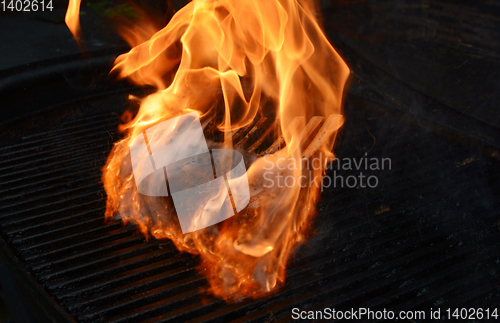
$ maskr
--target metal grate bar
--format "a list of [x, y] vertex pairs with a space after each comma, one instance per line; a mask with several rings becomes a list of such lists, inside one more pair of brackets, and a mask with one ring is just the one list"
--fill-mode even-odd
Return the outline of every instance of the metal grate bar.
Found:
[[[106, 124], [91, 128], [84, 129], [76, 132], [69, 133], [65, 136], [64, 134], [59, 137], [54, 138], [54, 140], [50, 141], [46, 139], [42, 139], [29, 143], [29, 145], [40, 144], [35, 146], [12, 151], [13, 152], [7, 152], [0, 155], [3, 158], [15, 155], [24, 154], [31, 152], [37, 152], [37, 154], [31, 154], [36, 156], [41, 153], [43, 149], [62, 145], [63, 144], [79, 141], [100, 136], [104, 133], [109, 133], [108, 131], [112, 126], [116, 126], [116, 122], [108, 122]], [[57, 149], [53, 149], [44, 151], [44, 153], [50, 153], [56, 151], [60, 151]], [[26, 156], [20, 156], [25, 159], [31, 155], [24, 155]], [[28, 143], [23, 143], [23, 146], [27, 146]], [[86, 134], [80, 137], [77, 136], [81, 134]]]
[[244, 127], [239, 129], [232, 137], [233, 143], [233, 145], [243, 139], [252, 128], [254, 128], [254, 125], [258, 122], [259, 118], [255, 118], [251, 123]]
[[[78, 277], [53, 284], [48, 286], [49, 290], [57, 290], [63, 288], [73, 288], [92, 281], [103, 276], [108, 276], [137, 268], [158, 259], [164, 259], [173, 253], [168, 254], [164, 252], [157, 251], [153, 251], [154, 249], [151, 245], [145, 244], [137, 245], [121, 250], [112, 256], [100, 259], [91, 263], [72, 268], [64, 271], [64, 274], [77, 271], [81, 272], [86, 271], [91, 267], [97, 269], [91, 273], [83, 275], [78, 275]], [[105, 265], [107, 265], [102, 268], [99, 267]]]
[[[260, 300], [248, 299], [232, 305], [206, 294], [207, 280], [196, 270], [197, 258], [177, 251], [171, 242], [149, 241], [132, 225], [124, 226], [120, 219], [104, 223], [102, 190], [97, 183], [99, 172], [111, 147], [117, 122], [116, 114], [111, 114], [109, 118], [101, 116], [65, 124], [57, 129], [24, 138], [21, 143], [0, 149], [10, 160], [1, 162], [0, 173], [2, 200], [0, 219], [2, 232], [30, 272], [44, 287], [78, 322], [105, 322], [230, 321], [264, 321], [268, 319], [288, 320], [291, 307], [307, 304], [324, 305], [328, 301], [342, 307], [360, 303], [375, 307], [384, 304], [384, 299], [405, 309], [426, 305], [434, 299], [429, 295], [412, 302], [419, 290], [430, 285], [451, 304], [479, 299], [483, 294], [480, 286], [474, 286], [474, 276], [482, 283], [488, 280], [489, 271], [480, 272], [476, 277], [466, 268], [481, 259], [487, 259], [490, 248], [478, 251], [475, 244], [459, 245], [436, 227], [444, 227], [456, 220], [450, 214], [442, 215], [432, 221], [418, 222], [419, 217], [427, 217], [443, 196], [433, 193], [438, 182], [444, 178], [448, 187], [463, 186], [464, 168], [453, 168], [454, 162], [463, 160], [462, 148], [446, 144], [443, 155], [420, 154], [420, 163], [438, 164], [448, 157], [451, 169], [436, 168], [410, 169], [417, 164], [409, 160], [409, 175], [392, 177], [383, 190], [365, 195], [367, 212], [383, 204], [391, 206], [392, 210], [377, 214], [359, 214], [360, 194], [342, 194], [340, 188], [329, 193], [320, 208], [319, 216], [328, 226], [320, 229], [339, 235], [323, 239], [322, 249], [313, 252], [301, 251], [289, 261], [285, 286], [276, 294]], [[272, 121], [262, 117], [233, 134], [234, 147], [250, 147], [254, 152], [283, 148], [279, 138], [266, 149]], [[306, 125], [303, 137], [304, 146], [324, 128], [326, 123], [323, 118], [312, 118]], [[414, 196], [418, 192], [428, 192], [424, 203], [413, 205], [401, 201], [402, 197]], [[479, 206], [474, 194], [462, 194], [460, 203], [472, 207]], [[205, 131], [220, 136], [213, 118], [204, 121]], [[346, 134], [347, 139], [365, 136], [365, 128], [359, 127]], [[454, 292], [465, 286], [471, 287], [471, 296], [453, 296]], [[466, 173], [479, 178], [481, 169], [472, 166]], [[409, 149], [397, 142], [393, 149], [399, 154]], [[482, 183], [478, 181], [466, 188], [480, 192]], [[355, 152], [366, 143], [355, 141]], [[454, 276], [444, 284], [446, 274]], [[409, 276], [416, 280], [408, 282]]]
[[[175, 308], [192, 301], [199, 296], [199, 281], [193, 278], [186, 279], [181, 279], [158, 288], [151, 289], [136, 296], [143, 296], [139, 298], [132, 298], [128, 300], [99, 311], [89, 313], [79, 317], [80, 320], [94, 322], [101, 321], [107, 317], [114, 315], [119, 316], [105, 321], [110, 322], [119, 322], [125, 320], [136, 320], [155, 313], [164, 308], [165, 306], [171, 309]], [[135, 310], [133, 314], [127, 313], [127, 310], [141, 305], [147, 300], [150, 304], [139, 308], [139, 310]], [[199, 277], [200, 281], [204, 281], [201, 275]]]
[[[114, 277], [109, 277], [105, 276], [97, 282], [73, 288], [74, 289], [62, 291], [56, 294], [57, 299], [66, 299], [70, 300], [70, 306], [77, 307], [85, 307], [106, 304], [106, 299], [119, 297], [119, 294], [129, 294], [131, 289], [137, 292], [138, 288], [143, 288], [147, 281], [154, 282], [162, 276], [155, 276], [162, 274], [168, 277], [165, 273], [177, 268], [187, 265], [191, 266], [195, 262], [193, 258], [183, 254], [178, 254], [171, 256], [166, 257], [159, 257], [150, 264], [128, 271]], [[127, 289], [121, 288], [126, 284], [132, 283], [131, 285], [127, 285]], [[92, 295], [85, 299], [84, 295]], [[159, 286], [155, 282], [155, 287]], [[77, 299], [79, 301], [71, 301]], [[151, 278], [153, 275], [156, 278]]]
[[[394, 262], [404, 262], [404, 260], [399, 257], [409, 257], [409, 259], [413, 259], [418, 258], [418, 253], [423, 256], [428, 256], [428, 254], [424, 248], [422, 248], [413, 253], [408, 255], [405, 249], [402, 250], [394, 255]], [[360, 268], [367, 267], [360, 264], [355, 262], [355, 263], [347, 265], [346, 268], [343, 268], [342, 271], [347, 273], [352, 272], [354, 268]], [[427, 260], [423, 263], [427, 265], [428, 268], [434, 268], [435, 265], [444, 261], [445, 258], [438, 256], [435, 257], [436, 263], [431, 263]], [[398, 235], [400, 236], [392, 237], [386, 242], [393, 241], [398, 242], [405, 236], [403, 227], [402, 234]], [[217, 312], [210, 315], [209, 316], [217, 320], [223, 319], [224, 317], [221, 312]], [[296, 282], [297, 277], [290, 271], [287, 276], [289, 280], [294, 280], [294, 286], [298, 285]], [[328, 262], [326, 262], [322, 259], [317, 261], [317, 267], [328, 267]], [[313, 272], [319, 272], [308, 265], [303, 271], [308, 273]], [[447, 242], [442, 242], [439, 246], [441, 247], [441, 251], [445, 250], [448, 246]], [[442, 241], [442, 239], [440, 239], [442, 236], [438, 234], [434, 234], [435, 238], [437, 242]], [[458, 253], [460, 256], [471, 250], [466, 250], [460, 249]], [[362, 248], [357, 249], [350, 253], [358, 254], [362, 252]], [[343, 259], [336, 259], [336, 263], [344, 263]], [[240, 307], [246, 311], [244, 303]], [[388, 263], [387, 267], [391, 268], [392, 263]], [[418, 272], [422, 270], [422, 268], [418, 268], [415, 272]], [[429, 238], [428, 242], [432, 242], [434, 240]], [[367, 275], [363, 271], [360, 275]], [[296, 291], [295, 294], [300, 295], [301, 293]], [[202, 304], [197, 305], [200, 307], [205, 306]], [[350, 255], [346, 255], [346, 258], [349, 258]], [[272, 301], [269, 298], [265, 301]], [[320, 279], [325, 279], [321, 275]], [[226, 309], [222, 310], [222, 312], [226, 312]], [[162, 319], [161, 322], [168, 321]], [[157, 320], [151, 320], [151, 322], [155, 322]], [[281, 293], [278, 297], [282, 297]], [[384, 235], [381, 233], [382, 237]], [[450, 255], [448, 253], [448, 258]], [[376, 283], [379, 285], [381, 283]], [[235, 306], [237, 308], [240, 306]]]
[[[133, 295], [138, 295], [154, 289], [163, 286], [180, 281], [184, 281], [183, 289], [190, 289], [199, 287], [205, 281], [202, 277], [196, 273], [196, 268], [190, 264], [185, 266], [178, 266], [176, 269], [166, 270], [160, 274], [154, 275], [123, 286], [118, 288], [112, 289], [112, 292], [91, 297], [85, 302], [79, 302], [68, 306], [73, 310], [78, 311], [85, 309], [86, 311], [90, 308], [94, 309], [90, 316], [106, 314], [111, 310], [117, 311], [125, 305], [113, 305], [113, 308], [102, 305], [113, 303], [122, 299], [126, 299]], [[119, 283], [124, 282], [120, 279]]]
[[[30, 232], [30, 230], [36, 229], [39, 225], [42, 226], [46, 224], [50, 226], [50, 221], [63, 221], [70, 218], [74, 216], [77, 217], [81, 214], [87, 214], [87, 212], [74, 214], [70, 213], [54, 219], [53, 216], [59, 214], [63, 214], [66, 212], [78, 210], [96, 203], [102, 202], [102, 199], [88, 201], [80, 204], [74, 204], [68, 207], [61, 208], [50, 212], [40, 214], [36, 214], [29, 216], [21, 218], [17, 218], [6, 221], [2, 223], [2, 228], [8, 229], [11, 231], [7, 231], [7, 235], [15, 236], [25, 232]], [[36, 222], [44, 219], [48, 219], [47, 222]]]
[[248, 144], [253, 142], [254, 140], [251, 139], [256, 139], [255, 137], [262, 133], [265, 130], [268, 119], [265, 117], [261, 117], [248, 133], [245, 136], [240, 139], [234, 140], [234, 142], [238, 142], [234, 145], [236, 149], [241, 149], [245, 148]]
[[[0, 206], [0, 210], [38, 201], [38, 200], [47, 199], [47, 197], [56, 197], [62, 195], [64, 195], [68, 192], [73, 192], [76, 190], [84, 189], [88, 188], [92, 186], [96, 187], [95, 183], [98, 182], [101, 176], [98, 172], [95, 171], [88, 174], [89, 176], [84, 178], [80, 178], [74, 179], [70, 182], [64, 182], [49, 186], [44, 185], [43, 187], [36, 190], [28, 191], [23, 193], [19, 193], [14, 195], [9, 195], [2, 198], [0, 202], [11, 200], [20, 200], [20, 202], [8, 204], [9, 205]], [[78, 187], [74, 189], [70, 190], [67, 189], [62, 192], [54, 193], [54, 190], [68, 187], [81, 182], [89, 182], [89, 181], [94, 183], [87, 185]], [[52, 192], [50, 195], [41, 195], [40, 193]], [[31, 195], [37, 195], [33, 198], [26, 198]]]
[[[37, 212], [44, 212], [41, 210], [50, 208], [54, 209], [56, 205], [64, 204], [70, 202], [67, 200], [59, 200], [54, 202], [53, 202], [35, 206], [33, 207], [13, 212], [0, 214], [0, 221], [7, 219], [15, 218], [22, 214]], [[102, 191], [97, 189], [96, 191], [92, 191], [85, 193], [72, 196], [71, 202], [85, 198], [98, 196]], [[40, 217], [40, 215], [34, 215], [36, 216]], [[53, 212], [59, 212], [58, 210]], [[94, 187], [96, 186], [94, 183]]]
[[[264, 319], [272, 311], [276, 316], [278, 312], [285, 313], [286, 317], [290, 318], [291, 309], [299, 303], [320, 304], [317, 308], [321, 308], [332, 305], [320, 302], [328, 297], [339, 309], [349, 305], [343, 305], [343, 303], [356, 301], [355, 304], [360, 304], [360, 300], [354, 301], [351, 295], [362, 295], [369, 298], [369, 291], [374, 291], [377, 296], [379, 294], [379, 290], [389, 285], [389, 282], [382, 284], [380, 282], [370, 283], [370, 278], [385, 273], [388, 269], [393, 268], [389, 264], [397, 267], [401, 260], [409, 260], [417, 258], [426, 258], [425, 251], [419, 249], [413, 253], [404, 256], [404, 259], [396, 259], [392, 261], [386, 266], [372, 268], [367, 276], [365, 272], [361, 272], [354, 275], [348, 275], [348, 280], [343, 279], [336, 282], [335, 286], [329, 286], [311, 285], [311, 282], [304, 282], [305, 289], [305, 293], [295, 291], [295, 295], [301, 295], [300, 297], [292, 298], [287, 302], [275, 304], [246, 317], [244, 321], [258, 321]], [[445, 255], [446, 258], [437, 257], [437, 261], [429, 266], [427, 260], [420, 263], [425, 268], [432, 269], [437, 265], [451, 259], [460, 259], [466, 252], [459, 250], [456, 255]], [[327, 283], [327, 279], [336, 277], [337, 270], [335, 269], [322, 274], [321, 280], [323, 284]], [[441, 270], [445, 278], [448, 274], [447, 267]], [[341, 272], [348, 272], [350, 268], [347, 264]], [[285, 293], [292, 293], [293, 289], [286, 289]], [[357, 289], [352, 288], [352, 284], [361, 286]], [[341, 300], [335, 299], [336, 295], [342, 295]], [[420, 267], [413, 270], [417, 272], [422, 269], [421, 265]], [[349, 293], [342, 293], [343, 290], [349, 290]], [[442, 250], [446, 249], [446, 245], [442, 245]], [[363, 284], [362, 281], [368, 281], [368, 284]], [[347, 277], [344, 275], [338, 274], [338, 276]], [[209, 320], [199, 320], [207, 322]], [[334, 298], [330, 298], [333, 294]], [[270, 304], [273, 301], [269, 300]]]
[[[78, 187], [71, 189], [67, 189], [63, 191], [51, 194], [36, 196], [38, 197], [32, 198], [22, 199], [21, 201], [7, 205], [0, 206], [0, 210], [16, 207], [36, 202], [40, 200], [46, 200], [50, 198], [54, 198], [60, 196], [66, 196], [70, 193], [76, 193], [81, 191], [85, 191], [89, 189], [96, 188], [96, 182]], [[99, 177], [94, 177], [94, 180], [98, 180]], [[23, 197], [21, 195], [16, 197]]]
[[[25, 175], [25, 177], [17, 177], [11, 180], [1, 182], [4, 184], [9, 184], [21, 181], [25, 181], [27, 179], [36, 178], [36, 177], [49, 175], [55, 173], [54, 169], [60, 170], [58, 166], [62, 165], [66, 166], [68, 162], [71, 163], [77, 161], [85, 161], [85, 164], [94, 163], [94, 165], [102, 163], [105, 159], [104, 153], [102, 152], [96, 154], [94, 150], [89, 149], [83, 152], [92, 151], [87, 154], [75, 154], [74, 158], [63, 159], [63, 162], [59, 158], [57, 162], [46, 164], [38, 165], [38, 166], [20, 170], [11, 172], [1, 175], [0, 174], [0, 179], [8, 177], [12, 177], [18, 175]], [[47, 168], [51, 169], [48, 171], [40, 172], [41, 169], [45, 169]]]
[[247, 150], [247, 152], [251, 154], [255, 152], [263, 144], [265, 140], [269, 138], [272, 133], [275, 129], [274, 123], [272, 123], [267, 125], [265, 129], [259, 138], [254, 141], [253, 140], [253, 144], [251, 144]]
[[112, 120], [115, 120], [115, 124], [117, 124], [117, 115], [114, 111], [110, 113], [98, 114], [91, 116], [86, 117], [84, 116], [80, 117], [76, 120], [64, 122], [61, 126], [61, 128], [47, 131], [42, 131], [35, 133], [31, 135], [25, 135], [21, 138], [24, 140], [28, 140], [32, 138], [38, 138], [43, 137], [42, 140], [46, 140], [48, 138], [52, 135], [59, 134], [61, 131], [66, 133], [83, 128], [85, 128], [94, 123]]
[[[317, 272], [317, 268], [328, 266], [328, 262], [324, 258], [320, 258], [320, 255], [316, 255], [313, 257], [317, 260], [313, 262], [307, 262], [308, 264], [304, 268], [289, 272], [287, 276], [288, 280], [296, 282], [299, 277], [296, 275], [301, 276], [305, 275], [308, 276], [310, 272]], [[401, 234], [397, 236], [385, 235], [388, 237], [383, 244], [392, 243], [396, 241], [401, 241], [405, 236], [404, 230], [402, 230]], [[172, 317], [172, 319], [179, 319], [186, 320], [192, 316], [190, 312], [185, 309], [184, 308], [182, 312], [188, 317], [185, 318], [177, 316]], [[345, 272], [352, 272], [353, 268], [360, 267], [364, 267], [358, 263], [353, 264], [349, 264], [348, 268], [345, 269]], [[203, 303], [198, 303], [196, 308], [202, 309], [206, 307], [204, 306], [212, 307], [214, 304], [209, 304], [206, 299]], [[351, 247], [352, 253], [360, 252], [364, 249], [361, 245], [359, 248], [355, 248]], [[440, 235], [436, 235], [436, 241], [439, 241]], [[350, 254], [344, 257], [344, 261], [349, 258]], [[406, 250], [402, 250], [400, 253], [404, 255]], [[343, 259], [337, 259], [341, 264]], [[137, 311], [143, 311], [143, 308], [141, 308]], [[217, 316], [219, 320], [222, 317]], [[442, 246], [446, 247], [446, 243]], [[165, 318], [165, 315], [160, 317]], [[300, 284], [295, 283], [296, 286]], [[296, 287], [300, 288], [301, 286]]]
[[[83, 231], [84, 232], [78, 232], [71, 235], [66, 235], [56, 238], [52, 238], [46, 241], [41, 242], [36, 244], [32, 244], [26, 247], [22, 247], [19, 249], [23, 252], [36, 250], [37, 251], [49, 248], [54, 246], [59, 247], [65, 243], [66, 243], [80, 239], [97, 232], [100, 233], [112, 229], [120, 227], [123, 224], [121, 220], [115, 220], [106, 223], [102, 226], [98, 226], [92, 229]], [[39, 256], [46, 256], [46, 253]]]
[[[25, 235], [21, 238], [11, 240], [13, 244], [19, 246], [27, 242], [33, 243], [33, 242], [43, 238], [49, 237], [53, 237], [59, 234], [70, 231], [72, 229], [83, 227], [81, 231], [86, 230], [89, 224], [102, 224], [104, 221], [102, 215], [104, 212], [105, 208], [101, 207], [88, 212], [84, 212], [79, 214], [72, 215], [69, 217], [61, 219], [58, 219], [46, 222], [43, 226], [39, 225], [33, 226], [32, 229], [36, 229], [38, 233], [30, 235]], [[38, 231], [44, 226], [53, 227], [53, 226], [69, 219], [73, 220], [83, 218], [84, 221], [80, 221], [66, 225], [62, 226], [58, 226], [54, 229], [49, 228], [41, 232]]]
[[[283, 134], [281, 134], [268, 149], [262, 152], [261, 155], [270, 154], [272, 154], [283, 148], [285, 145], [285, 140]], [[289, 127], [288, 131], [292, 132], [293, 131], [299, 126], [301, 122], [301, 121], [305, 119], [301, 117], [297, 117], [292, 120], [292, 121], [289, 126]]]
[[[134, 232], [136, 228], [130, 227], [120, 227], [120, 223], [114, 223], [108, 224], [107, 222], [105, 229], [110, 229], [120, 228], [107, 233], [99, 235], [96, 238], [90, 239], [55, 249], [42, 253], [38, 253], [34, 255], [26, 257], [27, 260], [32, 261], [38, 260], [41, 262], [37, 265], [33, 266], [33, 269], [38, 270], [43, 268], [52, 266], [58, 263], [64, 263], [90, 254], [94, 254], [110, 248], [115, 247], [129, 241], [128, 240], [138, 240], [140, 236], [128, 238], [127, 241], [119, 240], [117, 239], [125, 238]], [[80, 253], [72, 255], [68, 257], [58, 258], [52, 261], [46, 261], [45, 259], [50, 256], [54, 257], [67, 252], [76, 250], [78, 249], [83, 249], [84, 251]], [[102, 244], [109, 241], [114, 241], [111, 245]], [[91, 249], [91, 245], [98, 245], [98, 248]], [[98, 228], [96, 231], [100, 233], [105, 230]], [[29, 250], [33, 253], [35, 250]]]
[[[13, 192], [21, 189], [25, 190], [34, 187], [44, 185], [45, 190], [45, 184], [56, 181], [60, 182], [63, 180], [79, 175], [85, 175], [89, 174], [91, 175], [98, 174], [94, 167], [90, 167], [86, 168], [78, 167], [79, 171], [59, 176], [57, 176], [38, 181], [33, 181], [27, 184], [23, 184], [18, 186], [15, 186], [10, 189], [0, 190], [0, 194], [4, 193]], [[65, 170], [75, 168], [76, 167], [72, 167]], [[52, 187], [57, 187], [56, 185]], [[59, 184], [62, 185], [64, 184]]]
[[[84, 141], [86, 142], [77, 141], [77, 144], [69, 145], [62, 145], [57, 148], [51, 150], [43, 151], [28, 155], [24, 155], [20, 156], [16, 154], [17, 157], [0, 161], [0, 165], [5, 164], [10, 164], [22, 160], [29, 159], [30, 161], [23, 163], [17, 163], [13, 165], [1, 167], [0, 171], [8, 170], [14, 168], [18, 168], [38, 162], [44, 162], [55, 159], [60, 159], [58, 158], [74, 155], [74, 151], [81, 153], [83, 151], [77, 148], [86, 147], [92, 147], [88, 149], [95, 150], [95, 148], [104, 146], [104, 144], [109, 144], [108, 139], [109, 141], [110, 137], [105, 137], [90, 141]], [[47, 157], [42, 157], [45, 155], [50, 155]], [[99, 146], [100, 143], [103, 146]]]
[[[464, 277], [464, 276], [457, 277], [449, 275], [446, 272], [440, 275], [441, 280], [432, 280], [437, 283], [442, 282], [447, 282], [442, 286], [435, 290], [444, 296], [446, 295], [455, 296], [458, 294], [463, 294], [464, 289], [468, 293], [472, 291], [474, 287], [478, 285], [482, 278], [487, 275], [483, 272], [478, 273], [474, 273]], [[413, 303], [409, 302], [406, 302], [394, 308], [397, 310], [403, 306], [407, 309], [413, 309], [419, 307], [423, 304], [428, 303], [432, 304], [436, 302], [436, 300], [431, 298], [430, 295], [425, 296], [421, 296], [415, 301]], [[466, 264], [473, 266], [481, 259], [476, 259], [476, 263], [471, 262]], [[457, 281], [461, 281], [461, 285], [457, 286]], [[468, 307], [468, 304], [461, 303], [467, 307]]]
[[[443, 258], [437, 261], [433, 261], [434, 267], [430, 266], [426, 266], [426, 270], [433, 271], [433, 275], [429, 275], [427, 282], [413, 283], [409, 283], [398, 288], [399, 293], [394, 293], [394, 290], [388, 293], [380, 294], [369, 301], [369, 306], [373, 308], [377, 308], [389, 300], [395, 299], [401, 296], [415, 297], [419, 292], [430, 286], [436, 286], [440, 282], [448, 280], [448, 281], [462, 270], [462, 268], [454, 268], [451, 266], [442, 268], [440, 265], [445, 262], [449, 262], [458, 259], [462, 260], [464, 253], [455, 250], [452, 255], [444, 255]], [[376, 286], [374, 284], [367, 289], [376, 291], [386, 286]], [[464, 265], [474, 265], [474, 262], [465, 260]], [[400, 283], [404, 284], [405, 283], [392, 278], [391, 283]], [[420, 268], [417, 267], [412, 270], [413, 273], [418, 274]], [[478, 257], [472, 259], [477, 262]], [[464, 278], [456, 278], [460, 280]], [[411, 309], [411, 306], [407, 307]]]
[[63, 276], [66, 279], [72, 274], [90, 270], [92, 268], [100, 270], [99, 266], [104, 264], [108, 265], [120, 260], [124, 260], [129, 256], [133, 256], [140, 252], [144, 252], [146, 253], [155, 248], [150, 245], [144, 245], [144, 239], [139, 235], [133, 235], [135, 236], [122, 237], [111, 242], [105, 243], [102, 247], [83, 253], [81, 253], [73, 257], [67, 257], [71, 260], [76, 262], [69, 265], [61, 261], [51, 261], [54, 269], [50, 268], [50, 273], [45, 273], [40, 278], [52, 280]]

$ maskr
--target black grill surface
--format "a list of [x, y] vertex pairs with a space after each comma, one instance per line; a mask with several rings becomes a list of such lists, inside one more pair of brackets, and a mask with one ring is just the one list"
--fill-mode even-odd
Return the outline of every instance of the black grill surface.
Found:
[[[417, 127], [410, 126], [405, 115], [352, 94], [348, 95], [346, 106], [346, 123], [336, 148], [338, 158], [391, 158], [391, 170], [363, 171], [365, 176], [378, 176], [377, 188], [327, 188], [323, 193], [313, 225], [315, 234], [297, 250], [287, 269], [286, 283], [279, 292], [266, 298], [229, 304], [208, 294], [206, 280], [197, 270], [198, 258], [179, 253], [170, 241], [147, 240], [133, 225], [124, 225], [119, 218], [104, 223], [105, 194], [100, 181], [102, 167], [115, 139], [119, 117], [125, 106], [123, 92], [72, 103], [52, 111], [40, 113], [4, 129], [5, 136], [0, 152], [0, 216], [1, 234], [35, 285], [39, 285], [67, 315], [67, 321], [90, 322], [163, 322], [171, 321], [218, 322], [222, 321], [269, 322], [290, 320], [293, 308], [318, 309], [333, 307], [343, 310], [362, 307], [374, 309], [405, 310], [457, 307], [493, 307], [499, 305], [499, 211], [500, 175], [496, 160], [481, 154], [479, 147], [465, 147], [441, 139]], [[359, 170], [340, 170], [335, 174], [342, 176], [359, 175]]]

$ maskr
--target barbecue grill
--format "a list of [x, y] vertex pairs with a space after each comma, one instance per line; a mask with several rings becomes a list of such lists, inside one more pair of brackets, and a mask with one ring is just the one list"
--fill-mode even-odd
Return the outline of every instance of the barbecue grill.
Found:
[[[340, 50], [353, 65], [355, 73], [345, 104], [346, 123], [340, 133], [335, 152], [338, 158], [385, 157], [391, 160], [391, 169], [367, 171], [366, 176], [377, 175], [378, 185], [374, 188], [325, 187], [310, 230], [314, 233], [294, 254], [287, 269], [285, 285], [276, 293], [261, 299], [248, 299], [230, 304], [209, 294], [207, 281], [197, 268], [198, 257], [179, 252], [169, 240], [147, 239], [133, 224], [125, 224], [118, 218], [104, 222], [105, 196], [100, 180], [102, 168], [113, 143], [121, 137], [117, 130], [123, 111], [137, 109], [127, 98], [129, 93], [140, 95], [149, 91], [123, 82], [111, 85], [95, 75], [106, 75], [111, 57], [95, 51], [91, 60], [82, 62], [79, 56], [67, 58], [67, 62], [52, 60], [3, 72], [2, 94], [12, 107], [18, 106], [20, 95], [32, 97], [51, 86], [51, 95], [38, 100], [21, 99], [25, 110], [49, 107], [0, 125], [0, 230], [2, 291], [13, 318], [19, 321], [94, 322], [214, 322], [227, 321], [250, 322], [278, 322], [291, 320], [292, 309], [308, 310], [365, 308], [398, 311], [456, 308], [496, 308], [500, 302], [499, 278], [500, 176], [498, 169], [500, 130], [496, 124], [458, 113], [429, 93], [424, 93], [395, 77], [361, 56], [339, 38]], [[266, 120], [257, 121], [234, 136], [236, 146], [264, 151], [273, 141], [264, 142]], [[56, 90], [67, 86], [59, 71], [93, 77], [95, 86], [89, 91], [66, 92]], [[357, 176], [360, 171], [339, 169], [333, 163], [329, 176]], [[425, 102], [423, 111], [417, 112], [406, 100], [409, 96]], [[214, 135], [210, 123], [204, 131]], [[390, 90], [395, 88], [400, 96], [393, 96]], [[427, 108], [436, 115], [424, 114]], [[474, 127], [464, 125], [470, 119]]]

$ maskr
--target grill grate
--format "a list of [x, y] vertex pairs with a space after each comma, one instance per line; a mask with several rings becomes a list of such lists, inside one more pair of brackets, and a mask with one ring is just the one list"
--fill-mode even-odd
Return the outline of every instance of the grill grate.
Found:
[[[30, 273], [51, 297], [78, 322], [160, 322], [192, 320], [196, 322], [225, 321], [285, 321], [290, 319], [292, 308], [315, 309], [330, 307], [341, 309], [365, 307], [395, 310], [428, 309], [432, 307], [491, 307], [498, 303], [498, 248], [500, 244], [497, 225], [499, 205], [500, 181], [493, 162], [464, 148], [444, 141], [379, 114], [375, 104], [350, 96], [346, 108], [347, 122], [336, 151], [340, 157], [359, 158], [370, 149], [370, 155], [392, 158], [392, 170], [377, 173], [380, 185], [373, 189], [328, 188], [323, 194], [316, 220], [317, 232], [295, 255], [287, 272], [287, 283], [279, 292], [264, 299], [228, 304], [205, 293], [207, 282], [196, 269], [197, 258], [187, 254], [180, 254], [169, 241], [146, 241], [133, 225], [125, 225], [118, 219], [104, 223], [105, 200], [99, 180], [101, 168], [116, 136], [117, 113], [109, 113], [78, 117], [51, 130], [26, 135], [17, 143], [0, 147], [0, 222], [2, 235]], [[233, 136], [243, 146], [259, 152], [251, 143], [262, 141], [269, 131], [262, 132], [255, 126], [270, 122], [264, 118]], [[355, 171], [339, 171], [343, 176], [356, 175]], [[456, 163], [473, 158], [471, 162], [459, 167]], [[310, 127], [317, 130], [319, 122]]]

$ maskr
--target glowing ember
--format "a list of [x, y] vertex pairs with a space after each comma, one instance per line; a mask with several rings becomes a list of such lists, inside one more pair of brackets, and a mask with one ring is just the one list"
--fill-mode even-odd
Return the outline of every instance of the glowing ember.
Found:
[[[124, 139], [115, 143], [103, 171], [103, 182], [108, 197], [106, 217], [110, 218], [117, 214], [124, 220], [136, 223], [143, 233], [159, 239], [170, 238], [179, 250], [200, 255], [202, 271], [210, 282], [212, 293], [228, 300], [238, 300], [245, 296], [260, 297], [276, 290], [276, 286], [285, 281], [285, 267], [293, 247], [302, 242], [319, 196], [319, 184], [327, 159], [331, 158], [336, 132], [342, 124], [342, 97], [349, 69], [327, 40], [315, 19], [317, 4], [310, 1], [284, 0], [194, 0], [175, 14], [168, 25], [146, 40], [147, 33], [133, 33], [128, 28], [128, 38], [136, 47], [116, 59], [114, 71], [140, 85], [151, 84], [158, 90], [140, 101], [141, 105], [136, 117], [119, 129], [126, 134]], [[222, 135], [220, 142], [208, 144], [214, 148], [241, 149], [232, 145], [237, 130], [251, 126], [257, 120], [268, 120], [267, 127], [276, 140], [265, 152], [274, 154], [255, 156], [257, 142], [244, 152], [250, 189], [250, 203], [245, 209], [229, 219], [201, 230], [186, 234], [182, 233], [171, 198], [146, 196], [138, 193], [133, 174], [129, 147], [132, 140], [155, 124], [196, 111], [204, 124], [213, 119]], [[66, 20], [73, 32], [78, 29], [78, 4], [71, 0]], [[269, 185], [270, 180], [281, 178], [293, 179], [294, 185]], [[302, 158], [319, 160], [320, 167], [310, 167]], [[165, 75], [172, 71], [176, 72], [173, 80], [165, 81]]]

